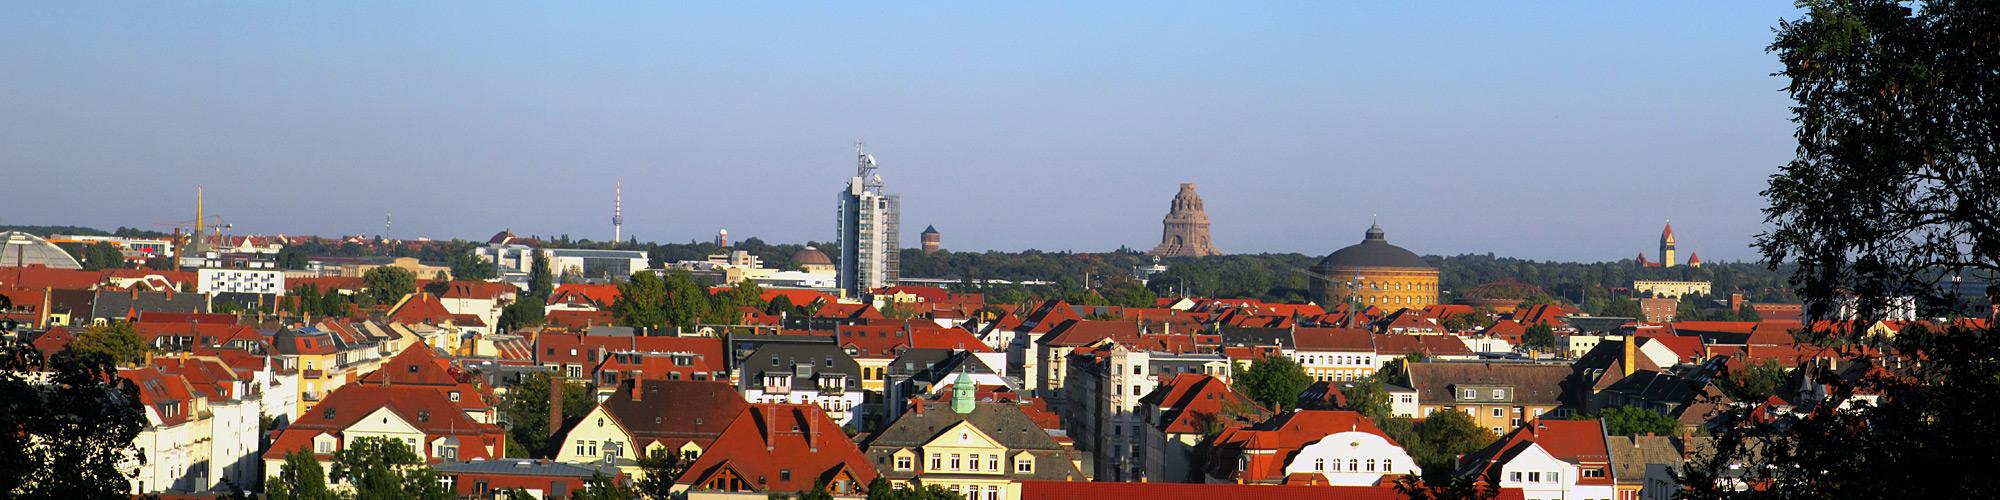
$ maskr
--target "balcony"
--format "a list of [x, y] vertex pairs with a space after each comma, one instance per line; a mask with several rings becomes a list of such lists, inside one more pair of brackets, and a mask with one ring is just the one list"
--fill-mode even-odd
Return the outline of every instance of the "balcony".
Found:
[[324, 374], [323, 370], [314, 369], [303, 370], [303, 377], [307, 379], [311, 379], [315, 380], [323, 378]]
[[318, 401], [322, 398], [322, 394], [319, 392], [306, 392], [301, 394], [301, 398], [305, 401]]

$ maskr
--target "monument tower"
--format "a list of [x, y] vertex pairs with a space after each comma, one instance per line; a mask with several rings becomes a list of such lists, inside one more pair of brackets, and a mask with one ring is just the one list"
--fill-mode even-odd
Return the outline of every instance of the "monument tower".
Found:
[[1148, 255], [1169, 257], [1222, 255], [1222, 253], [1211, 245], [1209, 235], [1209, 220], [1205, 213], [1202, 200], [1195, 190], [1195, 183], [1182, 183], [1178, 194], [1174, 198], [1169, 212], [1164, 219], [1163, 237], [1161, 243], [1147, 253]]

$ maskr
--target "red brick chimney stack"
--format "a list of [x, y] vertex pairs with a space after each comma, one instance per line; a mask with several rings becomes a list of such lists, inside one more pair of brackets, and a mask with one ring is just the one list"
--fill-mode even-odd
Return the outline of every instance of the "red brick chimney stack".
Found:
[[550, 436], [554, 435], [562, 424], [563, 420], [563, 391], [566, 383], [560, 375], [552, 372], [550, 379], [550, 394], [549, 398], [550, 414], [547, 430]]

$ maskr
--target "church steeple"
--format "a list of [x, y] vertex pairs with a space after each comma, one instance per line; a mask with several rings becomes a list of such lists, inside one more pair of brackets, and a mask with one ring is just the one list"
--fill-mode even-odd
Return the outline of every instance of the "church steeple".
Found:
[[1661, 237], [1660, 246], [1661, 265], [1665, 267], [1673, 267], [1676, 263], [1675, 236], [1670, 222], [1668, 222]]

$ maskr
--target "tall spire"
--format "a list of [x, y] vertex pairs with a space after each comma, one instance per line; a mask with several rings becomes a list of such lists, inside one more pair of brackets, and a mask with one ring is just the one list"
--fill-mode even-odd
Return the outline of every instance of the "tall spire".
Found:
[[622, 241], [622, 181], [615, 181], [614, 200], [614, 217], [611, 219], [614, 227], [614, 243]]

